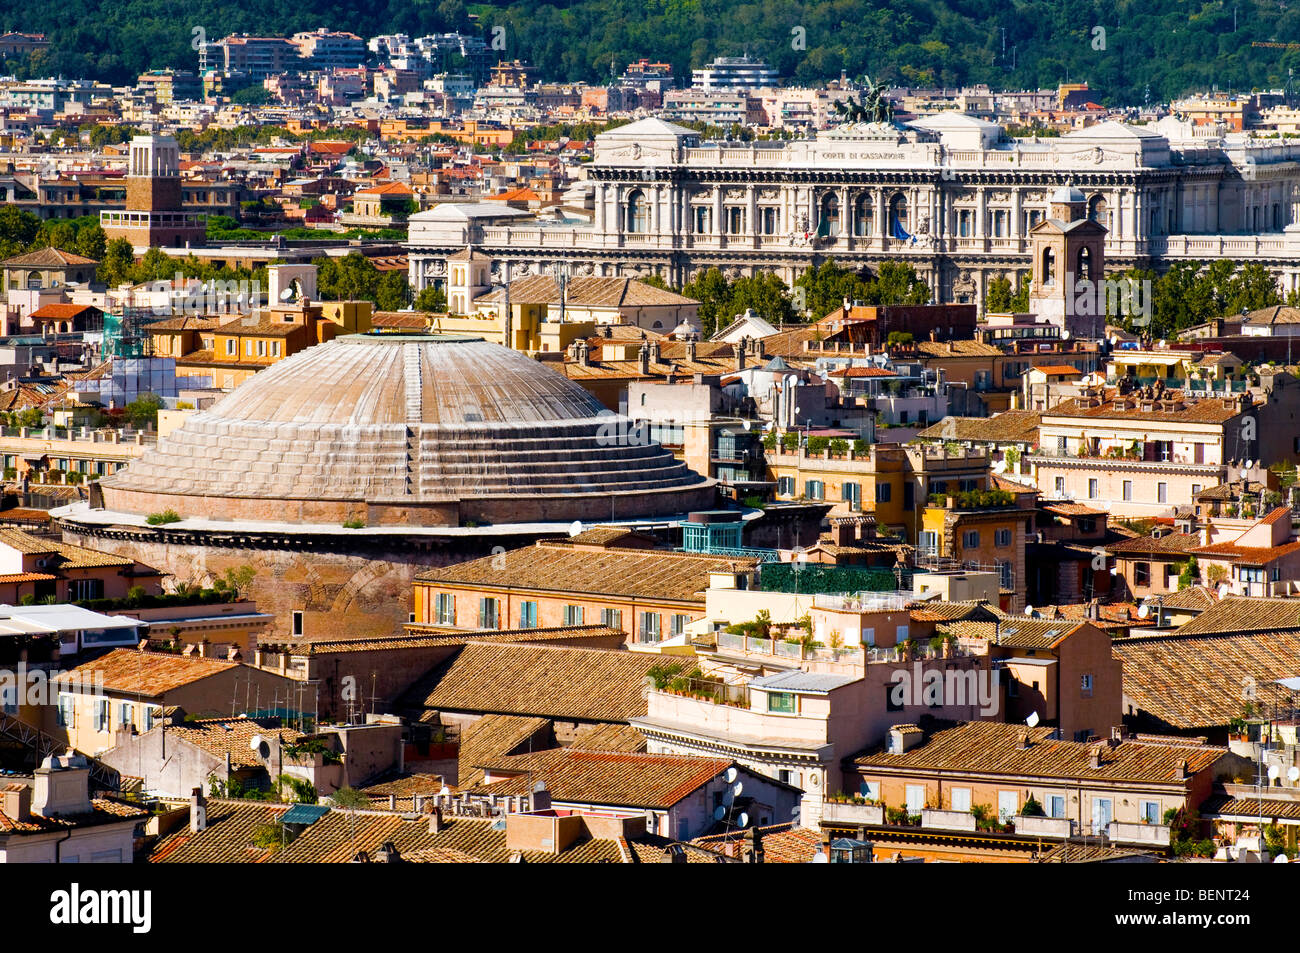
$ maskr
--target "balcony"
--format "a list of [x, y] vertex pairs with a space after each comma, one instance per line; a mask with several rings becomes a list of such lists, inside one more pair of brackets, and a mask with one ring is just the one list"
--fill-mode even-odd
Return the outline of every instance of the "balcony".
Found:
[[1117, 843], [1162, 847], [1169, 847], [1171, 840], [1170, 826], [1160, 824], [1113, 821], [1108, 825], [1106, 833], [1110, 840]]
[[1013, 823], [1017, 834], [1032, 836], [1056, 838], [1064, 840], [1074, 836], [1074, 821], [1067, 818], [1055, 818], [1040, 816], [1028, 816], [1020, 815], [1013, 818]]
[[977, 828], [977, 818], [968, 811], [940, 810], [926, 808], [921, 811], [921, 827], [945, 830], [953, 830], [974, 832]]
[[724, 651], [749, 657], [754, 656], [791, 661], [824, 661], [837, 662], [846, 661], [861, 664], [863, 660], [863, 652], [860, 646], [850, 646], [835, 648], [808, 646], [800, 642], [789, 642], [779, 639], [749, 637], [720, 631], [716, 636], [717, 651]]
[[883, 825], [885, 821], [883, 806], [864, 803], [830, 800], [823, 801], [822, 814], [822, 824], [851, 826], [874, 825]]

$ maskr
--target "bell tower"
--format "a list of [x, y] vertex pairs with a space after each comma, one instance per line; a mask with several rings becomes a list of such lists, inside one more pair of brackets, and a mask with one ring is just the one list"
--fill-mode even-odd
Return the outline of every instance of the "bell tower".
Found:
[[1104, 335], [1106, 322], [1105, 265], [1104, 239], [1107, 229], [1086, 216], [1086, 196], [1078, 188], [1062, 187], [1050, 197], [1048, 218], [1034, 226], [1030, 233], [1033, 262], [1029, 309], [1043, 320], [1069, 331], [1072, 337], [1098, 339]]
[[160, 246], [181, 246], [204, 243], [206, 228], [202, 215], [184, 210], [178, 143], [173, 137], [165, 135], [142, 135], [132, 138], [128, 152], [125, 207], [124, 211], [106, 210], [101, 212], [101, 225], [109, 239], [126, 238], [138, 249]]

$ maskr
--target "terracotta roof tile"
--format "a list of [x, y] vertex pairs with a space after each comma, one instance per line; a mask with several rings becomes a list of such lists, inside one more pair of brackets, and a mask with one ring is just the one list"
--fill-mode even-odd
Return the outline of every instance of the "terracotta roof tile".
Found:
[[528, 715], [584, 721], [624, 723], [647, 712], [644, 683], [650, 669], [671, 660], [659, 655], [635, 652], [514, 644], [470, 643], [453, 659], [420, 680], [407, 694], [406, 701], [419, 709]]
[[[1113, 746], [1051, 739], [1054, 729], [1047, 727], [1026, 728], [1020, 725], [989, 722], [970, 722], [934, 733], [921, 744], [901, 754], [876, 752], [853, 759], [859, 769], [949, 771], [987, 775], [1008, 775], [1096, 781], [1184, 784], [1178, 773], [1179, 763], [1185, 761], [1191, 774], [1209, 767], [1226, 754], [1226, 749], [1192, 744], [1157, 744], [1125, 741]], [[1101, 767], [1090, 768], [1090, 752], [1100, 747]], [[1029, 748], [1019, 748], [1020, 735], [1028, 734]]]

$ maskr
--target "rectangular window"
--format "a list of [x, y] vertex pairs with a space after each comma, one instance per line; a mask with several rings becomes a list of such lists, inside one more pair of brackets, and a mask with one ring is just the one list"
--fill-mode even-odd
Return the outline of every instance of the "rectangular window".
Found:
[[238, 342], [234, 339], [227, 339], [225, 343], [226, 347], [225, 351], [227, 356], [237, 356], [238, 352]]
[[478, 624], [481, 629], [498, 629], [498, 620], [499, 602], [496, 598], [488, 597], [481, 597], [480, 602]]
[[995, 529], [995, 545], [999, 547], [1010, 547], [1012, 540], [1012, 531], [1009, 529]]
[[601, 624], [611, 628], [622, 630], [623, 626], [622, 621], [622, 610], [606, 608], [601, 611]]
[[523, 601], [520, 605], [520, 628], [535, 628], [537, 625], [537, 603], [534, 601]]
[[57, 722], [59, 726], [68, 728], [75, 727], [75, 709], [76, 695], [60, 692], [58, 703]]
[[878, 800], [880, 795], [880, 782], [876, 781], [862, 781], [860, 784], [860, 795], [865, 799], [871, 801]]
[[1064, 476], [1057, 476], [1054, 480], [1054, 492], [1059, 497], [1064, 497], [1066, 490], [1066, 482]]
[[1088, 499], [1097, 499], [1099, 496], [1099, 481], [1095, 478], [1090, 478], [1088, 481]]
[[569, 626], [576, 626], [583, 625], [584, 615], [584, 611], [583, 607], [574, 605], [565, 605], [563, 612], [564, 625]]
[[789, 692], [768, 692], [768, 711], [782, 713], [796, 713], [795, 695]]
[[108, 699], [96, 699], [94, 713], [94, 731], [101, 732], [107, 730], [110, 715], [109, 708], [110, 704]]
[[908, 815], [918, 814], [924, 809], [926, 789], [924, 785], [917, 785], [909, 784], [905, 786], [905, 804]]
[[1152, 824], [1159, 824], [1161, 820], [1160, 806], [1158, 801], [1149, 801], [1145, 800], [1140, 802], [1140, 816], [1143, 821]]
[[294, 636], [301, 636], [303, 633], [303, 610], [293, 610], [292, 614], [291, 631]]
[[1015, 791], [998, 791], [998, 811], [999, 819], [1004, 823], [1017, 814], [1019, 806], [1018, 799], [1018, 793]]
[[1157, 485], [1157, 502], [1162, 503], [1167, 503], [1167, 483], [1159, 482]]
[[97, 579], [78, 579], [69, 581], [69, 597], [71, 601], [78, 601], [103, 598], [104, 590], [103, 580]]
[[684, 614], [675, 614], [671, 616], [670, 625], [670, 637], [675, 637], [683, 635], [687, 626], [692, 622], [691, 616]]
[[1083, 674], [1080, 679], [1081, 695], [1084, 697], [1091, 697], [1093, 688], [1093, 676], [1090, 674]]
[[805, 489], [807, 497], [811, 500], [824, 500], [824, 482], [817, 480], [810, 480], [806, 482]]
[[1122, 487], [1122, 497], [1124, 501], [1132, 501], [1132, 496], [1133, 484], [1131, 480], [1124, 480]]
[[143, 709], [142, 714], [142, 724], [143, 730], [147, 732], [154, 727], [157, 711], [154, 707], [146, 705]]
[[132, 707], [131, 703], [124, 702], [119, 704], [118, 717], [118, 726], [122, 728], [129, 727], [132, 723]]
[[843, 501], [848, 502], [852, 507], [856, 508], [860, 501], [861, 497], [861, 489], [860, 484], [853, 482], [846, 482], [842, 484], [842, 497]]
[[1145, 562], [1138, 562], [1134, 564], [1134, 585], [1138, 587], [1148, 587], [1150, 584], [1150, 564]]
[[892, 484], [887, 483], [877, 483], [875, 489], [877, 503], [886, 503], [891, 501], [892, 497]]
[[661, 638], [661, 619], [660, 614], [652, 612], [642, 612], [640, 626], [640, 642], [659, 642]]
[[455, 596], [450, 593], [437, 593], [435, 600], [435, 620], [436, 624], [448, 626], [455, 624]]
[[963, 546], [966, 548], [977, 548], [980, 543], [980, 536], [979, 531], [975, 530], [967, 531], [963, 534]]
[[901, 624], [896, 626], [896, 644], [902, 644], [908, 640], [910, 631], [909, 629], [909, 625]]
[[971, 788], [952, 788], [950, 797], [951, 811], [969, 812], [971, 807]]
[[777, 494], [783, 496], [792, 496], [794, 493], [795, 482], [793, 477], [787, 476], [778, 477], [777, 486]]
[[1050, 817], [1060, 819], [1064, 818], [1066, 808], [1065, 797], [1061, 795], [1051, 795], [1048, 800], [1048, 812]]

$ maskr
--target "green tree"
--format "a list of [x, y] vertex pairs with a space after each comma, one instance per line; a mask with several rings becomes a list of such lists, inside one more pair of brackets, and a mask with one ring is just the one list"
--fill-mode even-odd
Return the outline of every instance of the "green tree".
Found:
[[375, 303], [378, 310], [395, 311], [403, 309], [411, 303], [411, 291], [405, 271], [390, 271], [384, 273], [378, 281], [375, 294]]
[[136, 429], [144, 429], [148, 426], [156, 427], [159, 408], [163, 406], [163, 399], [151, 393], [143, 393], [135, 400], [127, 404], [125, 408], [125, 416]]
[[130, 241], [124, 238], [115, 238], [107, 244], [97, 271], [97, 279], [111, 288], [132, 281], [135, 267], [133, 247]]
[[875, 303], [875, 291], [868, 275], [843, 267], [828, 259], [820, 265], [804, 272], [795, 281], [796, 289], [803, 288], [806, 307], [815, 321], [836, 309], [840, 308], [845, 300]]
[[75, 253], [101, 262], [106, 254], [107, 240], [105, 232], [98, 223], [91, 223], [80, 228], [77, 233], [75, 243]]
[[318, 268], [317, 287], [322, 300], [362, 300], [377, 301], [381, 275], [371, 261], [356, 251], [342, 258], [321, 257], [314, 260]]
[[447, 301], [445, 293], [441, 288], [431, 285], [425, 288], [415, 297], [413, 306], [416, 311], [439, 313], [445, 312]]

